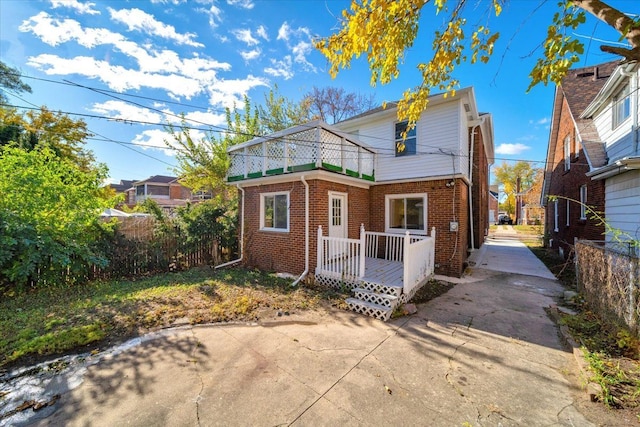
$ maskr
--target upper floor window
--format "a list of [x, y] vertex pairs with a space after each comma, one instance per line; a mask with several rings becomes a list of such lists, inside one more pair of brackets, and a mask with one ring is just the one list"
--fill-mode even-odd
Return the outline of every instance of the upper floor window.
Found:
[[566, 171], [570, 170], [571, 158], [571, 135], [567, 135], [564, 140], [564, 170]]
[[416, 133], [416, 127], [414, 126], [411, 130], [407, 132], [406, 139], [403, 140], [403, 135], [407, 129], [408, 123], [407, 121], [395, 123], [395, 155], [396, 157], [408, 155], [412, 155], [416, 154], [416, 144], [417, 140]]
[[582, 220], [586, 220], [587, 218], [586, 213], [587, 215], [587, 186], [583, 184], [580, 188], [580, 219]]
[[628, 118], [630, 117], [630, 106], [631, 102], [630, 99], [629, 86], [628, 84], [614, 96], [613, 100], [612, 123], [613, 130], [617, 127]]
[[280, 193], [265, 193], [261, 195], [260, 214], [260, 228], [264, 230], [279, 231], [289, 231], [289, 192], [282, 192]]

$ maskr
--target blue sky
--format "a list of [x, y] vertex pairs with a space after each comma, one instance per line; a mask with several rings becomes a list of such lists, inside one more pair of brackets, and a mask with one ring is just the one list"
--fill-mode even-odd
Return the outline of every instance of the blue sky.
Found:
[[[371, 87], [366, 62], [360, 60], [331, 80], [325, 58], [313, 48], [312, 39], [336, 32], [341, 11], [349, 6], [350, 1], [206, 0], [104, 1], [58, 0], [1, 0], [0, 5], [0, 58], [7, 64], [20, 69], [34, 93], [10, 97], [12, 104], [25, 108], [44, 105], [53, 110], [81, 114], [95, 136], [87, 144], [99, 161], [107, 164], [112, 180], [145, 178], [157, 174], [172, 174], [176, 162], [172, 151], [165, 148], [163, 127], [154, 123], [175, 122], [182, 112], [194, 127], [225, 126], [224, 107], [239, 104], [245, 93], [256, 103], [262, 103], [265, 94], [275, 83], [288, 98], [298, 100], [314, 87], [339, 86], [351, 92], [373, 93], [377, 102], [397, 100], [404, 90], [419, 83], [415, 64], [431, 55], [429, 32], [442, 22], [427, 5], [416, 44], [408, 51], [399, 79], [388, 85]], [[507, 159], [545, 161], [554, 88], [539, 86], [527, 94], [528, 74], [540, 52], [540, 46], [557, 5], [557, 0], [510, 0], [500, 17], [489, 20], [490, 27], [502, 33], [489, 64], [463, 65], [455, 72], [463, 87], [474, 86], [479, 110], [494, 114], [496, 165]], [[588, 47], [577, 67], [616, 59], [599, 51], [600, 40], [619, 41], [616, 33], [591, 18], [575, 32]], [[468, 1], [468, 18], [485, 24], [488, 0]], [[609, 1], [628, 14], [638, 12], [637, 0]]]

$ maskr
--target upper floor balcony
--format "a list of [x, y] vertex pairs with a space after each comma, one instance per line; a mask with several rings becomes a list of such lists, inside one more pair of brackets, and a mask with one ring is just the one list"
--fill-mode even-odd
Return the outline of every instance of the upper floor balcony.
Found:
[[295, 172], [322, 169], [374, 182], [375, 152], [365, 147], [354, 138], [329, 127], [325, 122], [315, 121], [304, 125], [293, 127], [269, 136], [257, 138], [229, 148], [228, 151], [231, 162], [226, 179], [231, 182]]

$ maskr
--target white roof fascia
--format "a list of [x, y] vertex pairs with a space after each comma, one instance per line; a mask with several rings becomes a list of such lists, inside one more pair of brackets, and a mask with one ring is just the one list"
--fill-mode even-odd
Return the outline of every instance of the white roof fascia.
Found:
[[580, 118], [590, 118], [594, 115], [607, 103], [608, 99], [612, 97], [617, 89], [620, 82], [627, 77], [625, 73], [636, 71], [638, 64], [632, 63], [630, 64], [622, 64], [618, 66], [607, 80], [599, 92], [590, 104], [585, 109], [580, 116]]
[[625, 172], [631, 170], [636, 170], [640, 169], [640, 157], [636, 156], [628, 157], [620, 159], [613, 163], [586, 173], [586, 175], [595, 181], [605, 179]]

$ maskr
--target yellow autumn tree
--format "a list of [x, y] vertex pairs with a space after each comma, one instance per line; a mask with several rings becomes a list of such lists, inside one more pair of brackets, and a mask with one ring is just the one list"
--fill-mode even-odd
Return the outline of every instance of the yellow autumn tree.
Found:
[[[344, 11], [340, 29], [336, 33], [317, 41], [316, 46], [327, 58], [330, 65], [329, 72], [334, 78], [341, 68], [349, 68], [352, 60], [366, 55], [371, 73], [371, 84], [386, 84], [400, 75], [399, 65], [403, 62], [405, 50], [413, 46], [418, 34], [420, 16], [428, 6], [432, 8], [436, 15], [444, 16], [444, 24], [432, 34], [433, 55], [417, 65], [423, 80], [416, 86], [405, 91], [398, 107], [398, 120], [408, 120], [413, 125], [427, 105], [431, 89], [453, 94], [460, 82], [452, 75], [455, 68], [463, 62], [488, 62], [500, 33], [492, 31], [487, 25], [471, 24], [465, 17], [466, 0], [352, 0], [350, 9]], [[559, 82], [584, 49], [583, 43], [569, 33], [585, 21], [588, 12], [618, 31], [629, 44], [629, 48], [614, 46], [601, 46], [601, 50], [623, 56], [628, 61], [640, 60], [640, 21], [631, 17], [599, 0], [559, 0], [558, 10], [547, 29], [546, 35], [541, 35], [543, 53], [531, 72], [531, 87], [539, 83]], [[492, 0], [486, 14], [499, 16], [506, 0]]]

